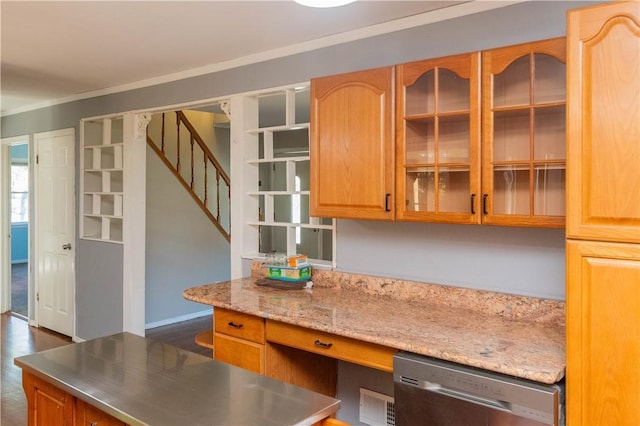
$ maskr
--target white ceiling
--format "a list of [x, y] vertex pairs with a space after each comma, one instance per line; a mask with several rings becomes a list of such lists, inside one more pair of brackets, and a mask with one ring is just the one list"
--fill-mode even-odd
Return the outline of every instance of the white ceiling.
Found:
[[258, 61], [350, 40], [506, 5], [514, 2], [470, 1], [360, 1], [341, 7], [326, 9], [304, 7], [290, 1], [15, 1], [2, 0], [0, 4], [1, 26], [1, 104], [2, 116], [60, 102], [138, 87]]

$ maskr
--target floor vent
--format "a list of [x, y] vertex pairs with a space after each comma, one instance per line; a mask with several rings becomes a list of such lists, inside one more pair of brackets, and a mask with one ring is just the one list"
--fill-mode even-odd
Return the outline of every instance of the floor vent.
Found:
[[370, 426], [395, 426], [394, 398], [389, 396], [362, 388], [360, 388], [360, 402], [359, 421]]

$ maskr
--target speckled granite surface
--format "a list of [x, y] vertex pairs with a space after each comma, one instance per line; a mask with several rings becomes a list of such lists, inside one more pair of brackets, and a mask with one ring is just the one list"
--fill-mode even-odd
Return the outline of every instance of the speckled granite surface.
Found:
[[255, 262], [253, 269], [253, 277], [190, 288], [184, 291], [183, 296], [192, 301], [237, 311], [416, 353], [545, 383], [554, 383], [562, 379], [565, 373], [565, 311], [564, 302], [452, 287], [329, 271], [314, 270], [313, 276], [314, 288], [301, 290], [280, 290], [255, 285], [256, 276], [262, 276], [261, 264]]

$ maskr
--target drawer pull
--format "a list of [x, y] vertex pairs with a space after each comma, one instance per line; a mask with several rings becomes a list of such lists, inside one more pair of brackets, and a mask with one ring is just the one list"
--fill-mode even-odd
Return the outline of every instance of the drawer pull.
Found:
[[237, 329], [241, 329], [243, 326], [243, 324], [237, 324], [232, 321], [228, 322], [228, 324], [229, 326]]
[[314, 343], [316, 346], [321, 347], [327, 349], [331, 348], [333, 344], [331, 343], [326, 343], [322, 342], [319, 340], [315, 340]]

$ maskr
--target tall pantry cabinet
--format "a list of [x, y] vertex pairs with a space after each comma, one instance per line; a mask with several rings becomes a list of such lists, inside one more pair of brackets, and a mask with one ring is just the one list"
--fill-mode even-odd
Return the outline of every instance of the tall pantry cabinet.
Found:
[[640, 92], [640, 2], [615, 2], [569, 11], [568, 24], [567, 179], [567, 425], [640, 425]]

